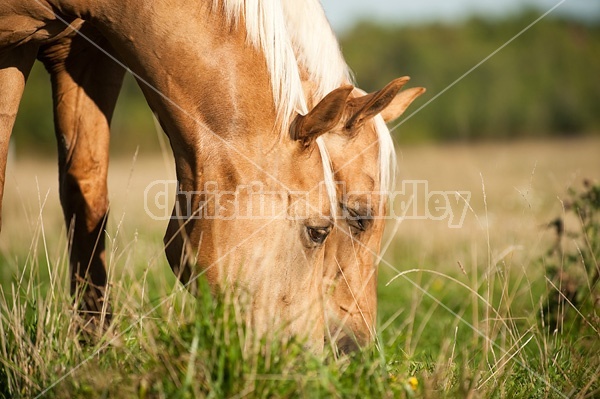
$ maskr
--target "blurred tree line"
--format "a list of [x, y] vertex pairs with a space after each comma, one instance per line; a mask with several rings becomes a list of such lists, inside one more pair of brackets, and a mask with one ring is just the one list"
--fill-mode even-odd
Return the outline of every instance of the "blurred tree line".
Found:
[[[600, 24], [586, 24], [579, 21], [553, 18], [549, 16], [533, 26], [405, 122], [396, 133], [405, 140], [470, 140], [573, 135], [600, 133]], [[410, 86], [424, 86], [429, 90], [406, 111], [406, 117], [443, 90], [539, 17], [539, 12], [528, 11], [517, 16], [500, 20], [473, 18], [459, 25], [432, 24], [409, 26], [384, 26], [368, 22], [358, 24], [341, 39], [343, 51], [359, 85], [368, 92], [380, 88], [397, 76], [411, 75]]]
[[[395, 133], [405, 141], [439, 141], [495, 139], [596, 134], [600, 133], [600, 25], [547, 17], [532, 27], [421, 110], [412, 116]], [[526, 12], [519, 15], [501, 20], [471, 19], [455, 25], [434, 24], [407, 26], [382, 25], [372, 22], [359, 23], [340, 38], [343, 52], [361, 87], [368, 91], [379, 89], [395, 77], [411, 75], [411, 86], [424, 86], [429, 90], [410, 107], [404, 117], [410, 115], [539, 17], [539, 12]], [[30, 76], [15, 126], [12, 140], [18, 152], [42, 152], [54, 153], [56, 145], [54, 139], [49, 78], [43, 67], [37, 62]], [[150, 111], [133, 79], [127, 75], [112, 124], [112, 152], [130, 152], [138, 146], [143, 150], [157, 150], [159, 146]]]

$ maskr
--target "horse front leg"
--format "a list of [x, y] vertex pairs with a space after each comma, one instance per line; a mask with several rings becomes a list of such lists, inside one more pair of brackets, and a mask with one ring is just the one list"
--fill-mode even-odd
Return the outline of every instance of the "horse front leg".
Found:
[[0, 55], [0, 230], [1, 226], [2, 217], [1, 213], [8, 151], [10, 138], [11, 134], [26, 81], [36, 56], [38, 47], [29, 43], [28, 45], [20, 46]]
[[[99, 332], [106, 328], [110, 322], [111, 312], [106, 299], [107, 276], [105, 261], [105, 228], [108, 212], [107, 178], [109, 147], [109, 126], [125, 71], [104, 53], [80, 36], [74, 35], [40, 49], [40, 57], [51, 75], [55, 118], [55, 129], [58, 143], [60, 198], [69, 235], [70, 249], [71, 291], [83, 321], [83, 330], [87, 332]], [[81, 30], [103, 49], [110, 51], [108, 44], [93, 27], [84, 25]]]

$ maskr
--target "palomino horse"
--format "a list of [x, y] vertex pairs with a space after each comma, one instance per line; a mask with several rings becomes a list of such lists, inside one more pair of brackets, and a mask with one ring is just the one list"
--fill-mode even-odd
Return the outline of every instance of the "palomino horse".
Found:
[[[195, 279], [203, 273], [214, 291], [235, 283], [250, 295], [248, 315], [258, 335], [284, 324], [286, 334], [303, 334], [317, 351], [328, 334], [345, 349], [371, 340], [375, 315], [375, 260], [383, 230], [384, 197], [381, 192], [390, 178], [385, 171], [394, 151], [383, 120], [398, 117], [422, 89], [399, 92], [406, 79], [396, 80], [379, 92], [365, 96], [349, 84], [346, 68], [319, 4], [311, 0], [299, 6], [278, 0], [264, 1], [220, 0], [188, 2], [158, 1], [6, 0], [0, 6], [0, 196], [3, 191], [8, 142], [27, 75], [37, 56], [51, 74], [59, 155], [60, 197], [70, 234], [71, 290], [81, 311], [100, 326], [108, 305], [104, 299], [107, 280], [104, 262], [104, 231], [108, 209], [106, 180], [108, 160], [109, 125], [126, 65], [136, 75], [147, 101], [168, 136], [174, 154], [179, 185], [176, 204], [165, 237], [167, 259], [176, 275], [193, 291]], [[351, 188], [351, 196], [334, 184], [334, 179]], [[339, 67], [335, 72], [324, 72], [329, 60]], [[226, 193], [226, 202], [217, 202], [215, 193]], [[317, 25], [310, 33], [311, 15]]]

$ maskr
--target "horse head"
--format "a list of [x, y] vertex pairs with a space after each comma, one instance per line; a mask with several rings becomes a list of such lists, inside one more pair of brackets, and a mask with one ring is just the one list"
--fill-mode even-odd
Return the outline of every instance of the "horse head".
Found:
[[373, 341], [377, 302], [377, 263], [387, 208], [387, 191], [392, 187], [385, 187], [390, 178], [386, 177], [385, 151], [393, 151], [391, 140], [386, 143], [385, 138], [390, 136], [384, 123], [398, 118], [415, 99], [424, 92], [424, 88], [413, 88], [400, 91], [409, 79], [405, 77], [394, 80], [381, 90], [368, 94], [356, 89], [352, 90], [341, 106], [334, 112], [324, 107], [331, 95], [339, 91], [348, 91], [345, 87], [335, 90], [314, 107], [306, 116], [299, 116], [297, 121], [292, 127], [292, 136], [305, 144], [315, 138], [316, 132], [322, 133], [332, 163], [336, 185], [336, 209], [335, 226], [325, 244], [323, 289], [324, 293], [327, 335], [343, 353]]

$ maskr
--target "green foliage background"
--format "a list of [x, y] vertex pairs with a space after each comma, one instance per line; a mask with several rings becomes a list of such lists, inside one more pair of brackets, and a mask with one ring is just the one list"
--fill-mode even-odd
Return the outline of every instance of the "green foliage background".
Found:
[[[600, 26], [574, 21], [547, 17], [529, 29], [449, 89], [399, 129], [402, 137], [419, 140], [470, 140], [583, 134], [600, 131]], [[411, 85], [426, 87], [428, 91], [408, 110], [407, 115], [438, 94], [539, 17], [539, 12], [526, 12], [518, 16], [502, 20], [471, 19], [460, 25], [382, 26], [367, 22], [359, 24], [342, 39], [343, 50], [360, 86], [369, 91], [382, 87], [393, 78], [404, 75], [412, 76]]]
[[[409, 118], [395, 133], [405, 141], [462, 141], [598, 134], [600, 130], [600, 25], [564, 19], [554, 19], [550, 16], [540, 21], [438, 97], [429, 105]], [[381, 88], [393, 78], [405, 75], [412, 76], [411, 85], [426, 87], [428, 91], [407, 112], [407, 116], [447, 88], [460, 77], [538, 18], [539, 12], [530, 11], [502, 20], [489, 20], [474, 18], [455, 25], [432, 24], [408, 26], [385, 26], [371, 22], [360, 23], [340, 38], [343, 51], [361, 87], [369, 91]], [[55, 147], [53, 134], [49, 83], [47, 73], [37, 64], [30, 77], [12, 137], [18, 151], [53, 152]], [[150, 112], [132, 78], [128, 77], [121, 95], [113, 123], [113, 151], [130, 150], [139, 145], [151, 150], [159, 148]]]

